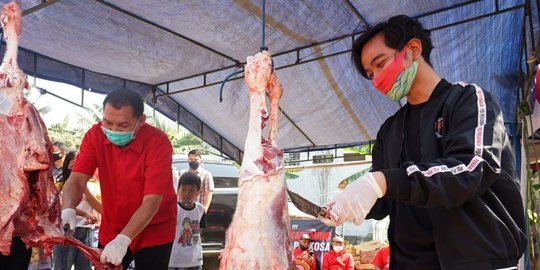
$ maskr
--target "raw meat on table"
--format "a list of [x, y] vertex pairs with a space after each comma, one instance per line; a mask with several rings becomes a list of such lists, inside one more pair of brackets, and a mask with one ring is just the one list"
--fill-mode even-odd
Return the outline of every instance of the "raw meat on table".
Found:
[[[225, 247], [221, 255], [220, 269], [230, 270], [235, 269], [295, 269], [289, 230], [289, 221], [287, 203], [287, 194], [284, 173], [283, 152], [276, 145], [279, 104], [283, 89], [273, 70], [271, 56], [266, 50], [252, 57], [248, 57], [244, 75], [250, 97], [250, 111], [248, 132], [246, 140], [239, 181], [239, 189], [237, 206], [231, 223], [226, 233], [226, 240]], [[269, 118], [270, 122], [267, 138], [263, 136], [263, 130]], [[270, 101], [270, 112], [269, 114], [266, 105], [266, 92]]]
[[6, 52], [0, 70], [0, 155], [2, 162], [0, 169], [0, 236], [0, 253], [7, 256], [10, 252], [10, 248], [13, 236], [19, 236], [27, 246], [44, 246], [48, 254], [54, 244], [75, 245], [93, 262], [97, 269], [116, 269], [110, 265], [104, 265], [99, 262], [100, 250], [88, 247], [72, 237], [65, 237], [59, 227], [60, 211], [60, 203], [58, 193], [54, 185], [51, 170], [53, 146], [48, 136], [46, 127], [34, 106], [26, 101], [23, 95], [23, 89], [28, 89], [27, 77], [17, 65], [17, 52], [18, 40], [22, 27], [22, 13], [16, 1], [3, 6], [1, 20], [6, 40]]

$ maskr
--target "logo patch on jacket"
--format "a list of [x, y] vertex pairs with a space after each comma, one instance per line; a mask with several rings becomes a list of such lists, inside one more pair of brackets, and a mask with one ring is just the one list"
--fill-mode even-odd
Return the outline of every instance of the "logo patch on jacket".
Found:
[[444, 121], [442, 117], [439, 117], [435, 123], [435, 135], [437, 139], [444, 137], [442, 136], [443, 132], [444, 124], [443, 120]]

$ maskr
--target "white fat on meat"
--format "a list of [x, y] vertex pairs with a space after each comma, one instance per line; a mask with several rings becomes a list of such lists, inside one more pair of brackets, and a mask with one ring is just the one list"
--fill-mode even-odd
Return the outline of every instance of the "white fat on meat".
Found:
[[[279, 102], [283, 89], [272, 69], [271, 56], [266, 50], [252, 57], [248, 57], [244, 75], [250, 98], [250, 112], [248, 132], [246, 139], [244, 153], [239, 180], [239, 191], [237, 205], [233, 219], [226, 233], [226, 244], [221, 256], [220, 270], [250, 269], [295, 269], [289, 230], [290, 226], [288, 214], [286, 185], [284, 175], [283, 152], [276, 145]], [[270, 122], [268, 129], [268, 136], [263, 136], [263, 131], [269, 118]], [[266, 105], [266, 92], [270, 101], [270, 114]]]

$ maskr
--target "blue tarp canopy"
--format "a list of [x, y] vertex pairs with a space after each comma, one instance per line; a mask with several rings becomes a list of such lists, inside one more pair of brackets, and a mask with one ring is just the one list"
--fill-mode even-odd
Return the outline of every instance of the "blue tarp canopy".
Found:
[[92, 91], [105, 93], [124, 87], [138, 91], [151, 105], [233, 159], [241, 160], [248, 123], [248, 92], [240, 74], [224, 85], [223, 102], [219, 101], [220, 84], [227, 75], [240, 69], [247, 56], [257, 54], [263, 44], [262, 18], [265, 13], [264, 44], [273, 55], [277, 74], [284, 87], [284, 93], [280, 106], [282, 113], [279, 124], [279, 146], [289, 152], [303, 150], [332, 148], [365, 143], [375, 139], [379, 126], [402, 105], [392, 102], [374, 90], [369, 81], [363, 79], [355, 70], [349, 57], [352, 41], [366, 29], [395, 15], [403, 14], [415, 17], [430, 30], [435, 47], [431, 57], [435, 70], [450, 82], [463, 81], [477, 84], [497, 97], [507, 122], [514, 122], [518, 92], [520, 88], [519, 76], [534, 45], [530, 21], [536, 22], [536, 5], [531, 8], [533, 15], [526, 13], [526, 0], [486, 0], [480, 1], [446, 0], [442, 1], [346, 0], [299, 1], [280, 0], [266, 1], [264, 14], [262, 0], [223, 0], [219, 1], [197, 0], [147, 0], [143, 1], [121, 0], [44, 0], [21, 0], [24, 15], [19, 57], [20, 66], [30, 75], [50, 80], [64, 82]]

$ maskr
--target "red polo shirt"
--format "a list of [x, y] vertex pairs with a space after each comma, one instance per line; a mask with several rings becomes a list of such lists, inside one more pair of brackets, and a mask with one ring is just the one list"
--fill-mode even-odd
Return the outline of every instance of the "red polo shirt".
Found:
[[343, 250], [336, 254], [336, 252], [332, 250], [325, 253], [323, 257], [323, 261], [321, 270], [354, 270], [354, 260], [351, 254]]
[[390, 250], [390, 246], [386, 246], [381, 248], [377, 252], [372, 264], [382, 269], [383, 270], [389, 270], [390, 259], [389, 255]]
[[161, 194], [163, 198], [159, 210], [141, 233], [133, 239], [129, 248], [134, 252], [144, 247], [158, 245], [173, 241], [175, 236], [176, 217], [177, 213], [176, 204], [176, 195], [172, 185], [172, 146], [167, 136], [160, 130], [152, 126], [145, 124], [141, 127], [133, 140], [129, 144], [122, 148], [111, 143], [106, 137], [99, 122], [92, 127], [84, 136], [73, 170], [91, 176], [98, 167], [103, 206], [102, 221], [99, 233], [99, 242], [104, 246], [112, 240], [122, 231], [142, 202], [144, 195], [151, 194]]

